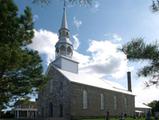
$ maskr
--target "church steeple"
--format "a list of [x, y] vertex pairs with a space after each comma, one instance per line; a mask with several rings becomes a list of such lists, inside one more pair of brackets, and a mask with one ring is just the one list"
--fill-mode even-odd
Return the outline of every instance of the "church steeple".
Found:
[[64, 1], [64, 3], [63, 14], [61, 26], [59, 30], [59, 39], [55, 46], [56, 52], [55, 50], [56, 56], [54, 62], [53, 60], [53, 65], [54, 65], [62, 70], [63, 70], [74, 73], [78, 73], [78, 62], [76, 61], [72, 58], [73, 54], [73, 46], [70, 40], [69, 31], [67, 21], [66, 8], [66, 4], [65, 0]]
[[56, 48], [56, 58], [62, 55], [67, 57], [71, 58], [73, 54], [73, 46], [70, 40], [69, 33], [69, 31], [67, 21], [66, 8], [66, 4], [65, 0], [64, 1], [63, 15], [62, 19], [61, 28], [59, 30], [59, 40], [56, 44], [55, 46]]

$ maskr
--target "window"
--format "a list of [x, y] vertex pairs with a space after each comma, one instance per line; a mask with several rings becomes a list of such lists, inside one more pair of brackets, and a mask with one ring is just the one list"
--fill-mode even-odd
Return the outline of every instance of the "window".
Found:
[[56, 48], [56, 53], [59, 53], [59, 48]]
[[87, 91], [85, 89], [83, 92], [83, 109], [87, 109], [88, 107], [87, 95]]
[[41, 116], [44, 117], [44, 108], [42, 106], [41, 111]]
[[49, 116], [52, 117], [53, 117], [53, 104], [51, 102], [49, 105]]
[[65, 31], [62, 31], [62, 36], [65, 36]]
[[63, 44], [60, 48], [60, 51], [61, 55], [65, 55], [66, 50], [65, 52], [65, 46]]
[[103, 110], [104, 110], [104, 95], [102, 94], [100, 94], [101, 103], [100, 104], [100, 109]]
[[63, 97], [63, 82], [60, 82], [59, 91], [60, 89], [60, 96]]
[[66, 30], [66, 35], [68, 38], [69, 34]]
[[69, 46], [67, 49], [67, 52], [70, 57], [72, 54], [72, 50]]
[[126, 110], [128, 105], [127, 101], [127, 97], [124, 97], [124, 104]]
[[60, 117], [63, 117], [63, 106], [64, 105], [60, 104]]
[[117, 108], [117, 98], [118, 97], [114, 96], [114, 110], [118, 109]]
[[53, 80], [50, 80], [50, 93], [54, 92], [53, 91]]

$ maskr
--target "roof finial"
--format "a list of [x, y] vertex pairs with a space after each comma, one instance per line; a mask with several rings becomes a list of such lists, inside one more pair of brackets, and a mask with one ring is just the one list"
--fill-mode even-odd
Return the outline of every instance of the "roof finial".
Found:
[[61, 28], [65, 28], [68, 29], [67, 21], [66, 14], [66, 0], [64, 0], [63, 15]]
[[64, 0], [64, 10], [66, 7], [66, 0]]

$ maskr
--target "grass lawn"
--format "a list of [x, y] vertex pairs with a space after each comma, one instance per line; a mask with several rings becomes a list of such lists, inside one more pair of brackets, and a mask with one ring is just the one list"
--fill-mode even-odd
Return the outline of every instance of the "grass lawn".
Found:
[[[124, 120], [145, 120], [145, 118], [135, 118], [137, 119], [131, 118], [127, 118]], [[105, 120], [105, 118], [95, 118], [93, 119], [80, 119], [83, 120]], [[121, 120], [118, 118], [110, 118], [110, 120]]]

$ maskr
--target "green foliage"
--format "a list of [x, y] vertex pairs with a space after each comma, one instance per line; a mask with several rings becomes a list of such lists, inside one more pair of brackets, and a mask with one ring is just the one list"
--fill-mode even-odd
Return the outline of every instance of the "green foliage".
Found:
[[93, 0], [68, 0], [69, 2], [75, 4], [73, 3], [86, 5], [88, 4], [91, 5]]
[[152, 1], [152, 6], [151, 7], [153, 12], [158, 12], [159, 10], [159, 0], [155, 0], [157, 1]]
[[[125, 120], [145, 120], [145, 118], [139, 118], [135, 119], [130, 117], [126, 117], [128, 118], [125, 118]], [[89, 118], [91, 119], [80, 119], [83, 120], [105, 120], [105, 118], [91, 118], [93, 119]], [[111, 117], [110, 120], [119, 120], [119, 117], [114, 118], [116, 117]]]
[[151, 102], [147, 105], [153, 108], [152, 109], [152, 111], [151, 109], [153, 116], [155, 112], [159, 112], [159, 101], [155, 100]]
[[[87, 5], [91, 5], [93, 0], [65, 0], [67, 2], [73, 4]], [[47, 4], [51, 2], [54, 2], [56, 0], [33, 0], [33, 4], [34, 3]], [[64, 1], [64, 0], [63, 0], [63, 1]]]
[[141, 69], [138, 74], [140, 75], [138, 76], [145, 76], [145, 77], [149, 76], [153, 78], [148, 82], [146, 82], [146, 86], [152, 85], [156, 84], [154, 85], [159, 85], [159, 44], [157, 42], [152, 44], [146, 44], [143, 40], [142, 38], [138, 38], [136, 39], [131, 40], [133, 41], [126, 43], [128, 44], [123, 45], [122, 50], [127, 56], [128, 59], [131, 60], [137, 60], [135, 61], [142, 60], [149, 60], [150, 62], [150, 64]]
[[16, 99], [22, 97], [26, 97], [27, 94], [31, 93], [41, 85], [43, 84], [42, 66], [41, 62], [42, 62], [39, 56], [37, 51], [35, 51], [27, 49], [27, 45], [31, 43], [34, 35], [32, 17], [31, 11], [29, 7], [26, 7], [23, 14], [22, 15], [18, 15], [18, 9], [17, 7], [12, 0], [0, 0], [0, 53], [0, 110], [5, 106], [7, 105], [9, 100]]

